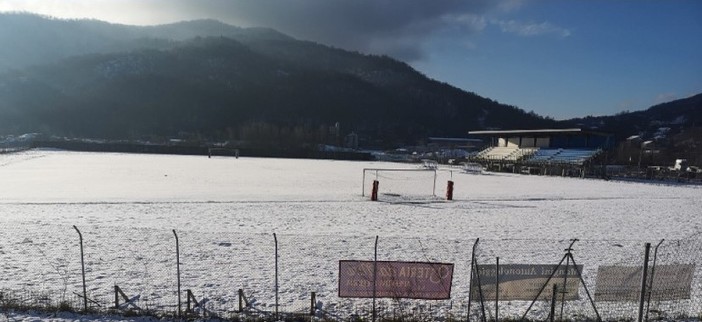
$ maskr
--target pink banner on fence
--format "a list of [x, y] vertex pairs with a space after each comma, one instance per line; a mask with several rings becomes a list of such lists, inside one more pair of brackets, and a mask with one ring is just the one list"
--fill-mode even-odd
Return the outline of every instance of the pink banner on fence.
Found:
[[[450, 299], [453, 269], [453, 264], [420, 262], [402, 262], [378, 261], [375, 270], [376, 274], [375, 285], [375, 298], [404, 298], [437, 300], [444, 299]], [[374, 271], [374, 261], [364, 261], [342, 260], [339, 263], [339, 297], [369, 298], [374, 296], [374, 285], [373, 281]]]

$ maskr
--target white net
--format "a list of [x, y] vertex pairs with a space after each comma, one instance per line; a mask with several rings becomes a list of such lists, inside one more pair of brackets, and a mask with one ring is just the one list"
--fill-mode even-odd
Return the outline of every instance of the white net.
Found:
[[373, 181], [378, 180], [378, 189], [377, 194], [378, 200], [392, 201], [395, 200], [419, 200], [436, 199], [436, 187], [437, 169], [364, 169], [363, 195], [367, 197], [371, 197], [373, 189]]

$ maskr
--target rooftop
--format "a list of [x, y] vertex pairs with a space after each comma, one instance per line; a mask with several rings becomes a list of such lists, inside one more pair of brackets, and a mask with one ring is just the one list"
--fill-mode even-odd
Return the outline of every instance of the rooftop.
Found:
[[468, 134], [471, 135], [500, 135], [515, 134], [519, 135], [538, 134], [588, 134], [603, 135], [605, 136], [610, 134], [602, 132], [598, 132], [589, 130], [585, 130], [578, 128], [569, 128], [567, 129], [544, 129], [522, 130], [496, 130], [474, 131], [469, 131]]

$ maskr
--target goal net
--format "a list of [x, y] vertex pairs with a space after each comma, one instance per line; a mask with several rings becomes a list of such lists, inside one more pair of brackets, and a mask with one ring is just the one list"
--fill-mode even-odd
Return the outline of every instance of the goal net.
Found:
[[365, 168], [363, 171], [363, 182], [362, 195], [370, 197], [372, 193], [373, 183], [376, 179], [378, 182], [378, 200], [411, 200], [436, 199], [436, 189], [437, 169], [401, 169], [403, 168], [391, 169]]

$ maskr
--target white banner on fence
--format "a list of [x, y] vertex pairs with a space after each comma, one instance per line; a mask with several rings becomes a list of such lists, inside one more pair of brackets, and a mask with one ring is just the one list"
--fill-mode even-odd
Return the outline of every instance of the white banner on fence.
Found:
[[[642, 272], [643, 267], [615, 266], [599, 266], [596, 282], [595, 301], [637, 301], [640, 299]], [[681, 264], [677, 265], [658, 265], [654, 268], [649, 268], [649, 278], [653, 273], [653, 282], [651, 295], [651, 299], [661, 301], [669, 300], [686, 299], [690, 299], [691, 284], [695, 268], [695, 264]]]
[[[578, 271], [582, 272], [583, 266], [578, 264], [577, 269], [573, 266], [569, 266], [566, 275], [566, 265], [561, 265], [556, 272], [557, 265], [539, 264], [506, 264], [500, 265], [499, 282], [499, 300], [509, 301], [514, 300], [535, 300], [538, 295], [538, 300], [547, 300], [551, 298], [553, 285], [557, 286], [559, 292], [563, 292], [565, 280], [565, 300], [577, 300], [580, 281]], [[497, 278], [496, 265], [478, 265], [477, 274], [473, 275], [471, 286], [472, 298], [479, 302], [481, 295], [483, 300], [495, 300]]]

